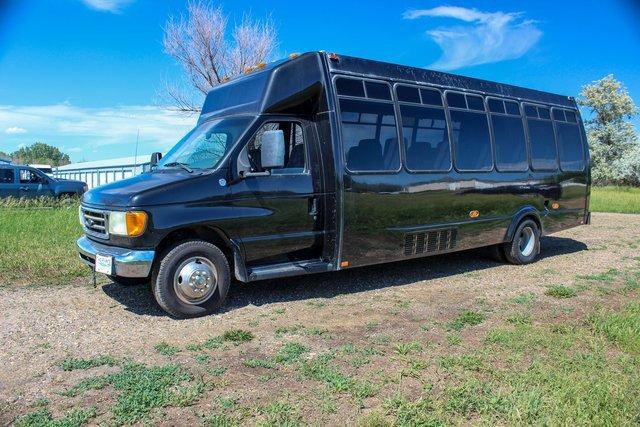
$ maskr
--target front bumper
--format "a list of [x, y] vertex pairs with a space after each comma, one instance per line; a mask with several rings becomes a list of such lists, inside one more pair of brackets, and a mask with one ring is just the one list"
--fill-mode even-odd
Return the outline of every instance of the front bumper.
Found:
[[104, 245], [93, 241], [82, 235], [76, 243], [81, 261], [95, 269], [95, 262], [96, 254], [111, 256], [113, 259], [113, 268], [112, 275], [123, 277], [136, 277], [143, 278], [149, 276], [155, 255], [155, 251], [151, 250], [134, 250], [126, 248], [116, 247]]

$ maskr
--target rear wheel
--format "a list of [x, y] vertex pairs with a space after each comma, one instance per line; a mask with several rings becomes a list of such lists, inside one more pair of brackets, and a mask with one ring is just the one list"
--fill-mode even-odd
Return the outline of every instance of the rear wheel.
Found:
[[155, 297], [158, 303], [163, 309], [174, 317], [183, 318], [196, 317], [211, 314], [223, 304], [228, 292], [230, 281], [230, 270], [228, 261], [220, 249], [211, 243], [199, 240], [193, 240], [179, 244], [165, 254], [161, 259], [152, 276], [152, 286]]
[[503, 249], [504, 254], [507, 261], [513, 264], [527, 264], [535, 261], [540, 251], [540, 229], [535, 221], [530, 219], [526, 219], [520, 223], [515, 232], [512, 241], [504, 244]]
[[149, 277], [143, 278], [136, 278], [116, 276], [110, 275], [106, 276], [114, 283], [124, 286], [135, 286], [144, 284], [149, 283], [150, 279]]

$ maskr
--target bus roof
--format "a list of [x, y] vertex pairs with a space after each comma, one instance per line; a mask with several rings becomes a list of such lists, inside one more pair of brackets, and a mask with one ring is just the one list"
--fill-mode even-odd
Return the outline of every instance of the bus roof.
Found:
[[565, 96], [507, 84], [420, 68], [401, 65], [353, 57], [338, 54], [336, 60], [329, 60], [329, 67], [332, 72], [341, 73], [371, 78], [380, 78], [388, 80], [443, 87], [447, 89], [478, 92], [487, 95], [492, 95], [515, 98], [520, 100], [560, 105], [560, 106], [576, 108], [574, 97]]

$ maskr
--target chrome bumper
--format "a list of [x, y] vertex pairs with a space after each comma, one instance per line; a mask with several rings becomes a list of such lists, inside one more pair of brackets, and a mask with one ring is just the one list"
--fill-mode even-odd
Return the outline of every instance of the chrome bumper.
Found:
[[113, 275], [123, 277], [147, 277], [151, 269], [155, 253], [153, 250], [134, 250], [126, 248], [116, 247], [104, 245], [93, 241], [82, 235], [76, 243], [81, 261], [95, 269], [95, 262], [96, 254], [111, 256], [113, 259]]

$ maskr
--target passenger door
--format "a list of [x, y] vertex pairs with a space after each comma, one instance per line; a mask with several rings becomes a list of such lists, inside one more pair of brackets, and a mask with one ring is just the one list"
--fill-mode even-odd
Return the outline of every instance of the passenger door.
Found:
[[15, 180], [15, 173], [13, 168], [9, 167], [10, 168], [0, 168], [0, 197], [19, 197], [19, 192], [18, 185]]
[[[320, 164], [318, 157], [315, 128], [313, 123], [293, 118], [268, 118], [260, 123], [249, 140], [233, 159], [234, 176], [242, 175], [231, 186], [234, 207], [238, 218], [231, 227], [232, 238], [241, 243], [245, 253], [245, 262], [250, 266], [315, 259], [320, 257], [323, 245], [322, 184]], [[261, 136], [264, 131], [282, 130], [285, 137], [285, 167], [278, 169], [265, 170], [261, 165]]]
[[52, 192], [50, 188], [49, 179], [45, 176], [31, 169], [21, 168], [19, 170], [19, 197], [32, 198], [37, 197], [53, 196]]

